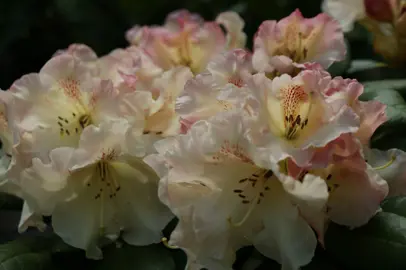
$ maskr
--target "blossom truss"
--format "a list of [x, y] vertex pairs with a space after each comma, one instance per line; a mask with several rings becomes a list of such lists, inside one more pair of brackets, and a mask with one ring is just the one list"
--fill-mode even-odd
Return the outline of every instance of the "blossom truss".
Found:
[[[13, 187], [12, 193], [23, 198], [26, 203], [22, 216], [21, 229], [31, 225], [38, 225], [42, 215], [52, 215], [53, 229], [67, 243], [86, 250], [89, 257], [100, 258], [101, 254], [96, 241], [102, 236], [117, 236], [122, 230], [124, 239], [131, 244], [144, 245], [160, 241], [161, 231], [172, 217], [170, 211], [160, 203], [156, 195], [158, 177], [141, 159], [151, 149], [149, 145], [151, 141], [145, 134], [145, 121], [154, 101], [149, 91], [118, 92], [111, 82], [102, 80], [94, 76], [93, 69], [73, 54], [63, 53], [52, 58], [41, 70], [38, 74], [29, 74], [16, 81], [8, 91], [1, 93], [7, 109], [7, 122], [13, 136], [12, 159], [1, 188], [9, 192], [9, 186]], [[148, 204], [148, 212], [143, 207]]]
[[[179, 10], [168, 14], [164, 26], [136, 26], [129, 30], [126, 35], [129, 42], [141, 49], [143, 53], [149, 56], [157, 66], [165, 70], [180, 66], [188, 66], [195, 74], [204, 70], [207, 64], [213, 56], [228, 49], [241, 48], [245, 46], [246, 36], [243, 31], [244, 23], [237, 13], [231, 12], [225, 12], [218, 15], [215, 22], [205, 22], [199, 15], [190, 13], [185, 10]], [[226, 35], [222, 32], [221, 24], [227, 31]]]
[[308, 62], [317, 62], [325, 68], [328, 68], [333, 62], [343, 60], [346, 52], [343, 34], [338, 23], [326, 14], [320, 14], [315, 17], [310, 19], [304, 18], [298, 9], [289, 16], [283, 19], [278, 22], [269, 20], [262, 23], [254, 37], [254, 49], [253, 62], [254, 68], [260, 72], [265, 72], [271, 74], [293, 73], [295, 68], [305, 68], [304, 64]]
[[404, 63], [406, 56], [403, 49], [405, 44], [404, 39], [406, 32], [405, 33], [406, 18], [404, 11], [406, 6], [404, 1], [394, 0], [324, 0], [322, 6], [323, 11], [329, 14], [338, 21], [345, 32], [348, 32], [354, 29], [354, 23], [358, 22], [370, 31], [374, 36], [374, 50], [382, 55], [393, 64], [399, 64]]
[[[160, 198], [179, 219], [179, 224], [172, 234], [170, 244], [184, 249], [189, 259], [189, 267], [206, 267], [210, 269], [230, 269], [236, 250], [243, 246], [252, 244], [265, 255], [280, 262], [287, 269], [296, 269], [310, 262], [318, 239], [323, 245], [323, 236], [329, 221], [352, 227], [358, 227], [367, 223], [380, 209], [379, 205], [388, 193], [388, 186], [375, 169], [367, 164], [361, 151], [362, 147], [356, 133], [359, 120], [356, 113], [352, 112], [346, 116], [353, 121], [355, 127], [330, 137], [329, 132], [323, 131], [320, 136], [324, 138], [324, 142], [310, 151], [307, 147], [298, 148], [296, 154], [307, 156], [311, 152], [309, 162], [298, 165], [293, 157], [292, 152], [285, 152], [281, 155], [265, 151], [266, 147], [258, 146], [252, 135], [252, 128], [256, 129], [255, 118], [246, 121], [247, 115], [244, 108], [227, 111], [221, 111], [208, 119], [195, 122], [185, 134], [162, 140], [155, 144], [158, 154], [149, 155], [144, 159], [161, 177], [159, 193]], [[332, 114], [327, 119], [338, 122], [336, 113], [351, 112], [346, 99], [342, 98], [339, 104], [336, 98], [328, 107]], [[323, 83], [314, 77], [313, 86]], [[271, 102], [277, 116], [278, 107]], [[317, 232], [317, 238], [313, 233], [312, 228]], [[344, 121], [341, 125], [350, 125]], [[278, 147], [284, 142], [278, 141]], [[284, 137], [290, 132], [283, 132]], [[329, 125], [325, 123], [319, 127]]]
[[244, 121], [239, 113], [234, 111], [222, 114], [209, 120], [198, 121], [189, 129], [187, 134], [165, 139], [156, 143], [157, 154], [150, 155], [144, 159], [161, 177], [159, 192], [160, 199], [166, 204], [179, 219], [179, 223], [171, 235], [170, 244], [182, 248], [188, 255], [188, 267], [205, 267], [209, 269], [230, 269], [235, 257], [235, 251], [241, 247], [252, 244], [268, 257], [275, 259], [287, 267], [297, 269], [311, 260], [317, 244], [317, 240], [310, 226], [302, 216], [308, 213], [321, 212], [328, 198], [327, 184], [321, 178], [308, 174], [301, 183], [281, 172], [277, 163], [268, 162], [267, 166], [259, 166], [256, 162], [256, 151], [245, 135]]

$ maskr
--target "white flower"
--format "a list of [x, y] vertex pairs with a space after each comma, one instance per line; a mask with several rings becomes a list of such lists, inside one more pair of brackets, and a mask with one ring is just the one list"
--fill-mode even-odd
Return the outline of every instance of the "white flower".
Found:
[[300, 211], [308, 213], [312, 211], [321, 212], [327, 199], [327, 187], [324, 181], [317, 177], [309, 175], [301, 182], [280, 173], [277, 164], [270, 162], [268, 167], [260, 167], [255, 162], [256, 157], [255, 150], [246, 138], [241, 116], [234, 112], [214, 117], [207, 121], [200, 121], [194, 124], [186, 135], [181, 135], [159, 141], [155, 144], [159, 154], [148, 156], [144, 160], [162, 176], [159, 191], [160, 198], [173, 212], [179, 219], [179, 224], [172, 234], [170, 243], [184, 249], [188, 255], [190, 267], [200, 265], [214, 270], [221, 269], [230, 269], [237, 249], [245, 245], [253, 244], [266, 255], [293, 269], [297, 269], [311, 260], [317, 241], [311, 228], [302, 217]]
[[[126, 134], [129, 129], [128, 121], [122, 120], [101, 124], [99, 128], [91, 125], [82, 134], [78, 148], [63, 147], [54, 149], [50, 152], [50, 163], [45, 163], [35, 157], [32, 162], [32, 167], [23, 170], [20, 179], [20, 187], [26, 195], [28, 205], [32, 206], [34, 212], [52, 216], [52, 223], [54, 231], [67, 243], [78, 248], [85, 249], [89, 258], [101, 258], [101, 252], [97, 244], [100, 237], [111, 235], [118, 236], [121, 230], [123, 239], [132, 245], [146, 245], [160, 242], [162, 236], [161, 231], [173, 216], [168, 209], [158, 201], [157, 193], [158, 177], [152, 169], [142, 161], [142, 157], [132, 155], [126, 145], [134, 142], [126, 140]], [[138, 132], [142, 136], [142, 125]]]

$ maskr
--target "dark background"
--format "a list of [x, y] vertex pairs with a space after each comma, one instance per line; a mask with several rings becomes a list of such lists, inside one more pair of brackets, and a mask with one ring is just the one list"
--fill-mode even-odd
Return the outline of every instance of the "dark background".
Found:
[[321, 0], [249, 0], [242, 1], [232, 0], [84, 0], [0, 0], [0, 88], [4, 90], [9, 88], [12, 83], [26, 73], [37, 72], [53, 54], [56, 50], [65, 48], [72, 43], [84, 43], [90, 46], [101, 56], [118, 47], [126, 47], [125, 31], [135, 24], [161, 24], [169, 12], [182, 8], [201, 14], [207, 20], [213, 20], [218, 13], [229, 9], [239, 12], [246, 22], [245, 30], [249, 37], [249, 46], [251, 46], [251, 39], [257, 28], [262, 21], [268, 19], [279, 19], [288, 15], [296, 8], [300, 8], [304, 15], [310, 17], [320, 12]]

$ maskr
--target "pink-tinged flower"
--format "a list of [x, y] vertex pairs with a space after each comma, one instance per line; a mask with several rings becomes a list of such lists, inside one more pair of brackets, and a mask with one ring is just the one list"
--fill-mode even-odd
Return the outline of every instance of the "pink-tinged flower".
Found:
[[[77, 148], [63, 147], [53, 149], [50, 153], [48, 162], [44, 162], [37, 158], [32, 159], [32, 166], [23, 170], [19, 182], [20, 187], [26, 195], [28, 205], [36, 214], [52, 216], [52, 225], [55, 232], [67, 243], [75, 247], [86, 250], [88, 257], [97, 259], [102, 257], [101, 251], [98, 247], [98, 241], [101, 237], [110, 236], [118, 237], [120, 233], [125, 241], [134, 245], [147, 245], [160, 242], [162, 237], [162, 230], [173, 217], [169, 210], [157, 198], [158, 177], [152, 169], [142, 161], [142, 156], [133, 155], [127, 146], [135, 142], [127, 140], [126, 134], [130, 126], [126, 120], [119, 120], [101, 124], [98, 128], [93, 125], [84, 130]], [[143, 124], [136, 126], [142, 135]]]
[[251, 53], [245, 50], [241, 49], [236, 49], [217, 55], [207, 66], [207, 72], [211, 74], [213, 78], [214, 87], [222, 87], [228, 84], [232, 84], [240, 88], [247, 85], [247, 84], [251, 79], [252, 75], [254, 72], [252, 65], [252, 57]]
[[144, 91], [148, 91], [152, 93], [154, 100], [158, 98], [160, 90], [154, 87], [154, 82], [165, 70], [155, 64], [151, 58], [141, 49], [134, 46], [131, 46], [125, 49], [130, 55], [133, 62], [133, 65], [131, 69], [125, 72], [120, 72], [122, 77], [124, 80], [127, 87], [135, 87], [136, 90]]
[[159, 90], [159, 97], [154, 101], [149, 110], [145, 125], [144, 132], [146, 134], [152, 133], [161, 136], [170, 136], [178, 134], [181, 132], [181, 124], [179, 115], [175, 111], [175, 103], [178, 96], [182, 92], [187, 81], [193, 77], [193, 75], [189, 68], [185, 67], [177, 67], [163, 73], [160, 77], [155, 80], [153, 88]]
[[272, 73], [270, 72], [291, 73], [295, 67], [303, 68], [302, 64], [309, 62], [317, 62], [327, 69], [334, 61], [339, 61], [344, 59], [346, 51], [343, 34], [338, 23], [326, 14], [320, 14], [314, 18], [308, 19], [304, 18], [298, 9], [289, 16], [279, 21], [266, 21], [262, 23], [257, 32], [254, 39], [254, 47], [253, 64], [255, 69], [261, 72]]
[[219, 24], [215, 22], [206, 22], [198, 15], [190, 13], [185, 10], [180, 10], [169, 14], [163, 26], [142, 27], [136, 26], [127, 33], [127, 38], [129, 42], [137, 46], [145, 52], [154, 62], [159, 67], [166, 70], [179, 66], [188, 66], [195, 74], [204, 70], [208, 62], [216, 55], [229, 47], [234, 47], [241, 44], [242, 34], [240, 33], [241, 23], [240, 19], [237, 14], [233, 14], [227, 13], [219, 16], [220, 23], [226, 26], [229, 31], [228, 44], [225, 36]]
[[[261, 104], [259, 108], [259, 119], [256, 124], [251, 127], [250, 135], [254, 143], [259, 147], [264, 159], [268, 159], [270, 155], [276, 160], [283, 160], [288, 157], [292, 157], [299, 166], [307, 166], [316, 155], [321, 155], [320, 151], [330, 151], [326, 145], [346, 133], [355, 133], [359, 127], [359, 118], [347, 104], [345, 99], [330, 98], [324, 94], [326, 76], [318, 71], [302, 71], [296, 78], [285, 74], [270, 81], [263, 73], [254, 75], [254, 83], [251, 89]], [[329, 161], [318, 159], [324, 163]]]
[[212, 118], [207, 121], [200, 121], [194, 124], [187, 134], [164, 139], [155, 144], [158, 154], [147, 156], [144, 160], [162, 177], [159, 188], [159, 196], [162, 202], [167, 205], [179, 219], [179, 224], [171, 235], [170, 244], [177, 246], [186, 251], [190, 267], [202, 266], [211, 269], [230, 269], [235, 257], [235, 251], [243, 246], [252, 244], [267, 256], [277, 260], [286, 267], [297, 269], [311, 260], [317, 241], [311, 228], [302, 217], [299, 209], [321, 211], [327, 199], [327, 186], [320, 178], [308, 175], [301, 183], [290, 177], [283, 177], [276, 163], [269, 162], [267, 167], [259, 167], [256, 162], [256, 151], [245, 135], [244, 120], [238, 112], [230, 112]]
[[255, 99], [247, 88], [248, 85], [252, 79], [252, 75], [251, 58], [249, 53], [245, 51], [237, 49], [217, 56], [213, 61], [208, 64], [207, 72], [199, 74], [187, 82], [184, 90], [176, 100], [176, 112], [180, 115], [183, 126], [185, 130], [198, 120], [207, 119], [219, 113], [234, 110], [244, 110], [247, 115], [251, 116], [253, 109], [250, 107], [255, 107], [257, 103]]
[[371, 149], [367, 148], [364, 149], [365, 159], [368, 164], [388, 183], [389, 187], [389, 196], [397, 196], [406, 194], [406, 153], [399, 149], [392, 149], [385, 151], [380, 150], [376, 149]]
[[68, 54], [73, 56], [78, 59], [79, 59], [84, 62], [88, 62], [89, 63], [97, 61], [98, 58], [97, 55], [91, 48], [84, 44], [71, 44], [67, 49], [63, 50], [59, 50], [55, 53], [54, 57], [55, 56], [63, 54]]
[[[79, 60], [67, 54], [63, 54], [55, 57], [48, 61], [38, 74], [30, 74], [24, 76], [13, 84], [8, 92], [12, 95], [10, 108], [12, 112], [11, 121], [20, 134], [29, 133], [31, 137], [30, 149], [24, 149], [32, 153], [42, 153], [47, 156], [47, 151], [57, 147], [67, 146], [76, 147], [83, 129], [92, 124], [97, 125], [102, 122], [110, 119], [135, 117], [126, 113], [126, 109], [129, 105], [124, 94], [116, 93], [110, 81], [102, 81], [92, 76], [92, 71]], [[147, 106], [152, 96], [146, 92], [132, 93], [138, 97], [139, 100]]]
[[[287, 163], [287, 169], [290, 175], [295, 178], [301, 180], [303, 176], [308, 174], [315, 175], [324, 180], [328, 187], [329, 196], [325, 213], [318, 213], [326, 216], [331, 220], [336, 223], [354, 228], [366, 224], [380, 209], [380, 204], [388, 193], [388, 185], [379, 175], [374, 169], [364, 162], [362, 167], [358, 166], [354, 167], [353, 162], [359, 163], [358, 156], [354, 154], [354, 158], [352, 157], [338, 161], [334, 161], [324, 168], [301, 168], [291, 161]], [[322, 227], [315, 226], [316, 231], [323, 233]]]
[[69, 45], [70, 46], [66, 49], [62, 50], [58, 50], [54, 55], [55, 56], [66, 54], [70, 55], [79, 60], [82, 64], [87, 66], [88, 68], [92, 70], [93, 75], [95, 75], [99, 74], [98, 60], [98, 56], [97, 55], [91, 48], [84, 44], [74, 44], [76, 43]]
[[360, 95], [363, 93], [364, 89], [363, 85], [356, 80], [352, 79], [344, 79], [341, 77], [332, 78], [326, 75], [323, 80], [320, 81], [320, 85], [324, 88], [324, 94], [328, 96], [330, 99], [345, 100], [352, 109], [360, 118], [360, 126], [356, 134], [358, 138], [363, 145], [368, 146], [372, 135], [379, 126], [386, 122], [387, 118], [385, 113], [386, 105], [378, 101], [372, 101], [364, 102], [359, 100]]
[[111, 80], [115, 89], [119, 92], [132, 92], [138, 89], [138, 80], [136, 74], [135, 76], [134, 68], [136, 61], [133, 56], [130, 52], [124, 49], [116, 49], [104, 56], [99, 59], [97, 65], [98, 63], [99, 72], [98, 76], [102, 79], [107, 80]]

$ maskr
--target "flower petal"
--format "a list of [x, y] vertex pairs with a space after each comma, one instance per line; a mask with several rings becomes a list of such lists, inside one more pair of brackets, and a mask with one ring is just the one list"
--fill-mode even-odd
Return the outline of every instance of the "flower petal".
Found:
[[380, 209], [379, 205], [388, 193], [388, 188], [387, 184], [372, 168], [368, 167], [366, 171], [355, 170], [351, 169], [351, 164], [347, 165], [344, 161], [342, 166], [341, 164], [334, 173], [332, 171], [333, 179], [337, 174], [339, 178], [337, 182], [340, 186], [330, 194], [328, 205], [329, 209], [328, 213], [332, 221], [342, 225], [353, 227], [361, 226], [367, 223]]
[[374, 170], [388, 183], [389, 187], [389, 196], [406, 195], [406, 171], [405, 167], [406, 163], [406, 153], [401, 150], [397, 149], [391, 149], [386, 151], [382, 151], [377, 149], [365, 149], [364, 153], [366, 161], [371, 165], [373, 170]]
[[260, 232], [254, 241], [254, 246], [262, 253], [266, 256], [275, 260], [282, 264], [282, 269], [298, 269], [310, 262], [314, 254], [317, 244], [316, 238], [311, 228], [307, 223], [300, 215], [298, 209], [291, 203], [289, 196], [282, 192], [275, 196], [272, 196], [272, 202], [266, 203], [267, 209], [267, 213], [264, 219], [264, 230]]
[[227, 32], [227, 44], [226, 49], [244, 48], [246, 43], [247, 35], [243, 31], [243, 29], [245, 24], [242, 18], [236, 12], [228, 11], [219, 14], [216, 19], [216, 22], [224, 26]]
[[364, 1], [362, 0], [324, 0], [322, 6], [322, 11], [329, 14], [337, 20], [340, 24], [344, 32], [348, 32], [353, 30], [355, 20], [361, 19], [366, 16], [365, 12]]

